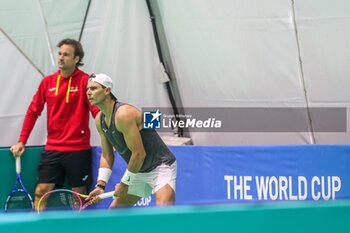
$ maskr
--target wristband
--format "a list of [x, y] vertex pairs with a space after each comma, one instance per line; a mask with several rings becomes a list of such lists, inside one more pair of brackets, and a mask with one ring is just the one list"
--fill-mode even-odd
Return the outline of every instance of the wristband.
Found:
[[105, 185], [100, 184], [96, 184], [95, 187], [96, 189], [98, 187], [104, 190], [105, 190]]
[[124, 174], [121, 180], [121, 182], [122, 182], [127, 185], [130, 185], [134, 179], [137, 173], [133, 173], [131, 172], [127, 169]]
[[97, 180], [101, 180], [105, 182], [106, 183], [108, 183], [108, 181], [112, 173], [112, 170], [108, 168], [99, 168], [99, 172]]

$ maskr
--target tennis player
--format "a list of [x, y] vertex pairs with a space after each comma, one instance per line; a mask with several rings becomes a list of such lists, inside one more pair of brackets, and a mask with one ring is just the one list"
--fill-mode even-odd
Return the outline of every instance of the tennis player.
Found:
[[87, 93], [88, 98], [92, 106], [99, 106], [100, 112], [95, 118], [97, 129], [101, 138], [102, 153], [96, 187], [89, 195], [88, 199], [103, 192], [111, 174], [114, 161], [113, 146], [128, 164], [126, 171], [120, 182], [116, 185], [114, 194], [117, 198], [112, 201], [110, 208], [119, 207], [129, 207], [134, 205], [140, 198], [149, 196], [154, 189], [156, 205], [173, 205], [175, 200], [175, 189], [177, 170], [176, 158], [167, 147], [154, 129], [143, 129], [142, 114], [138, 109], [132, 106], [118, 101], [113, 90], [112, 78], [104, 74], [92, 74], [88, 82]]

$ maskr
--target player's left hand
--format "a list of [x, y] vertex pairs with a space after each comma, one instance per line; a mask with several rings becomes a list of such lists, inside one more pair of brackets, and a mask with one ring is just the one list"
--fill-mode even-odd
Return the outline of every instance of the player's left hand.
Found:
[[100, 188], [96, 187], [98, 188], [96, 188], [90, 192], [88, 196], [85, 198], [85, 202], [86, 201], [92, 200], [94, 202], [92, 203], [97, 203], [101, 201], [99, 197], [97, 196], [100, 194], [104, 193], [104, 190]]

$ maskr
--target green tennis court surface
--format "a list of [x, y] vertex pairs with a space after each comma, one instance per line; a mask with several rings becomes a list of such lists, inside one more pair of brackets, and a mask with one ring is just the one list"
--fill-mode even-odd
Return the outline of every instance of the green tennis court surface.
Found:
[[220, 232], [272, 232], [285, 233], [306, 232], [329, 233], [350, 232], [350, 202], [296, 202], [284, 204], [282, 203], [252, 205], [200, 206], [180, 206], [161, 208], [147, 208], [112, 210], [100, 210], [81, 212], [48, 212], [40, 214], [2, 214], [0, 217], [0, 233], [27, 232], [48, 232], [52, 233], [59, 232], [139, 232], [143, 233], [150, 232], [184, 233], [207, 232], [215, 233]]

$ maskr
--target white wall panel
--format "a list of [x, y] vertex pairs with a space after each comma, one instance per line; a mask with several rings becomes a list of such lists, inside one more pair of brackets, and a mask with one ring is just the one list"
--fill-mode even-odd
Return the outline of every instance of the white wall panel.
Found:
[[[350, 2], [346, 0], [322, 1], [310, 0], [304, 1], [296, 1], [296, 8], [297, 22], [299, 30], [300, 45], [302, 52], [302, 60], [303, 60], [306, 85], [311, 106], [322, 107], [350, 107], [350, 93], [349, 91], [350, 81], [349, 77], [350, 73], [350, 68], [349, 64], [350, 58], [350, 49], [349, 45], [350, 37]], [[350, 139], [350, 134], [347, 132], [342, 133], [316, 133], [316, 141], [321, 144], [327, 143], [332, 144], [349, 143]], [[346, 117], [349, 123], [350, 117]], [[350, 116], [349, 110], [347, 116]], [[350, 129], [348, 125], [347, 131]]]
[[145, 1], [133, 1], [120, 0], [118, 1], [93, 1], [91, 6], [82, 41], [86, 48], [87, 57], [86, 62], [86, 67], [90, 72], [101, 73], [105, 73], [111, 76], [115, 84], [115, 89], [120, 100], [128, 102], [138, 107], [153, 106], [159, 106], [166, 107], [170, 105], [165, 88], [154, 75], [153, 68], [159, 61], [157, 53], [149, 15]]
[[[1, 95], [0, 108], [0, 147], [9, 146], [17, 143], [25, 114], [28, 106], [41, 80], [41, 75], [17, 49], [8, 39], [5, 35], [0, 32], [0, 50], [3, 55], [3, 58], [0, 63], [0, 91]], [[42, 145], [45, 143], [46, 127], [46, 117], [44, 111], [43, 115], [33, 130], [32, 136], [28, 142], [29, 145]]]
[[[167, 39], [182, 100], [184, 107], [304, 107], [308, 104], [312, 107], [349, 107], [350, 95], [348, 90], [350, 69], [348, 63], [350, 56], [348, 42], [350, 38], [350, 2], [346, 0], [265, 0], [158, 0]], [[57, 42], [66, 37], [78, 39], [89, 0], [12, 0], [0, 0], [0, 27], [10, 40], [0, 32], [0, 51], [3, 55], [0, 65], [1, 81], [7, 85], [0, 85], [3, 100], [0, 105], [1, 146], [9, 146], [16, 143], [26, 109], [42, 77], [36, 69], [10, 41], [11, 39], [39, 70], [46, 75], [56, 70]], [[92, 0], [82, 38], [82, 43], [86, 53], [82, 69], [87, 72], [106, 73], [113, 78], [119, 99], [139, 107], [169, 107], [170, 105], [165, 88], [157, 79], [152, 70], [159, 61], [152, 31], [152, 27], [145, 1], [141, 0]], [[191, 132], [194, 144], [219, 145], [252, 144], [307, 144], [312, 142], [310, 133], [290, 132], [271, 133], [267, 132], [255, 132], [197, 133]], [[30, 145], [44, 144], [46, 137], [46, 113], [42, 114], [35, 127], [29, 141]], [[316, 143], [348, 143], [350, 139], [348, 132], [342, 133], [315, 133]], [[98, 145], [100, 141], [92, 121], [92, 145]], [[293, 23], [293, 1], [295, 3], [296, 29]], [[307, 100], [304, 94], [304, 87], [306, 91]]]
[[[297, 46], [293, 24], [291, 2], [271, 0], [267, 1], [213, 1], [183, 0], [178, 1], [160, 0], [162, 15], [181, 92], [184, 107], [306, 107], [301, 80]], [[222, 133], [195, 133], [191, 134], [195, 144], [270, 144], [310, 143], [309, 134], [305, 133]]]

